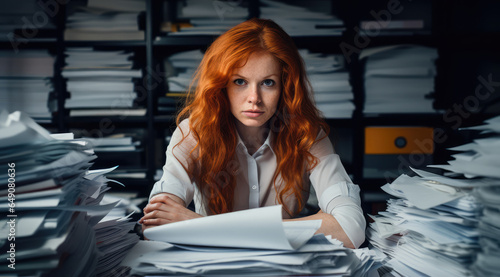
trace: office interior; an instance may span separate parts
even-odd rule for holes
[[[497,145],[475,142],[489,157],[484,167],[473,163],[476,156],[454,157],[464,146],[498,132],[498,120],[491,120],[500,115],[500,18],[500,2],[491,0],[465,1],[357,0],[353,1],[315,0],[308,1],[250,0],[207,1],[199,0],[123,0],[14,1],[0,0],[0,8],[0,128],[9,128],[7,115],[19,111],[49,133],[72,133],[74,138],[90,141],[97,158],[91,161],[90,169],[114,169],[106,172],[108,201],[121,200],[121,215],[133,214],[119,225],[130,246],[142,239],[140,226],[135,222],[140,218],[153,184],[161,177],[166,148],[176,126],[175,119],[187,96],[192,77],[208,46],[224,31],[246,19],[256,17],[273,19],[289,33],[304,59],[316,104],[331,129],[329,136],[351,179],[361,190],[362,207],[368,223],[373,221],[372,216],[389,212],[394,195],[381,188],[402,176],[420,176],[414,169],[452,177],[463,172],[442,166],[455,158],[469,159],[464,174],[474,180],[483,177],[498,185],[500,178],[494,169],[499,160]],[[461,261],[468,265],[463,276],[485,276],[499,267],[485,257],[491,249],[500,249],[499,240],[491,239],[467,248],[468,257]],[[69,269],[54,251],[52,264],[44,266],[34,263],[36,257],[18,250],[18,264],[25,272],[37,272],[42,275]],[[117,266],[124,257],[117,254],[113,267],[102,262],[102,276],[127,276],[131,270]],[[8,158],[16,152],[35,151],[31,148],[11,148],[13,134],[0,134],[0,148]],[[413,265],[413,276],[432,276],[433,271],[421,271]],[[394,263],[381,267],[396,268],[390,276],[404,276]],[[312,196],[306,208],[317,211],[317,200]],[[8,206],[8,182],[1,202]],[[498,203],[486,209],[500,216]],[[494,188],[491,198],[500,200],[500,192]],[[498,223],[487,234],[500,234]],[[376,247],[367,239],[362,247]],[[476,223],[467,225],[478,227],[479,215],[475,212]],[[5,252],[12,249],[4,239]],[[490,124],[492,129],[474,127]],[[7,223],[8,212],[2,212]]]

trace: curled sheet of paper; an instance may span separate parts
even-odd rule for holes
[[[282,213],[280,205],[252,209],[205,217],[158,226],[145,230],[144,234],[147,239],[168,242],[174,244],[223,247],[265,249],[288,250],[296,249],[303,245],[310,239],[319,228],[321,224],[321,220],[313,221],[305,221],[294,224],[283,224],[281,215]],[[297,237],[293,235],[293,228],[299,228],[301,235]]]

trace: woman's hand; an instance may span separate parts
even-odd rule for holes
[[[166,193],[162,193],[152,197],[148,205],[144,209],[144,216],[138,222],[142,224],[143,230],[153,227],[161,225],[180,221],[202,217],[202,216],[186,208],[183,200],[176,196],[171,194]]]

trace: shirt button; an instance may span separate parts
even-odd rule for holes
[[[252,189],[256,190],[254,189],[257,189],[257,187],[258,186],[254,185],[253,184]]]

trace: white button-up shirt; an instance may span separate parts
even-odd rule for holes
[[[359,247],[365,238],[365,231],[366,224],[360,204],[359,187],[353,184],[342,165],[339,156],[334,152],[331,142],[327,137],[316,142],[310,151],[318,160],[317,166],[311,172],[304,172],[305,183],[313,186],[321,210],[334,216],[355,247]],[[229,174],[236,174],[236,184],[234,196],[234,211],[279,204],[273,182],[273,178],[277,168],[276,156],[271,145],[272,132],[270,132],[264,144],[252,155],[249,154],[245,145],[239,136],[236,152],[236,157],[228,166],[228,170],[214,175],[215,180]],[[188,120],[184,120],[174,132],[166,152],[166,162],[163,168],[162,178],[154,184],[150,197],[163,192],[170,193],[182,199],[187,205],[194,199],[196,212],[202,215],[207,215],[207,210],[193,181],[185,170],[182,164],[188,167],[188,163],[194,159],[189,154],[196,144],[195,138],[190,133],[182,144],[174,148],[182,138],[180,127],[186,136],[189,132]],[[285,200],[288,208],[293,212],[297,207],[297,200],[290,197]],[[307,186],[301,195],[304,204],[308,199],[310,186]],[[283,210],[283,218],[290,218],[287,213]],[[278,177],[277,184],[281,183],[282,178]],[[317,137],[322,137],[323,133]]]

